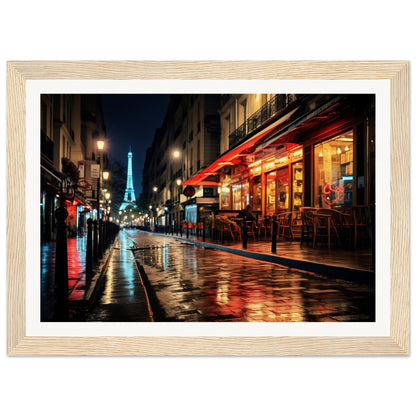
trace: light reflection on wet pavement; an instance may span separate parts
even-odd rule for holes
[[[147,276],[165,312],[167,320],[193,322],[248,322],[352,322],[374,321],[374,290],[370,285],[325,277],[284,267],[274,264],[252,259],[218,250],[206,249],[170,238],[127,229],[124,233],[134,240],[139,249],[135,251],[136,260],[143,266]]]

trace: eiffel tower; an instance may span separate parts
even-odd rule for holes
[[[132,158],[133,156],[131,150],[131,146],[129,147],[128,158],[127,181],[124,197],[124,199],[119,209],[121,211],[125,210],[127,207],[136,208],[137,208],[136,201],[135,193],[133,185],[132,166]]]

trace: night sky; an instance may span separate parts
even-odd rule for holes
[[[142,191],[142,173],[146,155],[147,148],[151,146],[156,128],[161,127],[167,110],[170,95],[164,94],[110,94],[108,95],[102,95],[102,101],[104,117],[107,133],[107,154],[110,160],[118,160],[127,165],[127,155],[130,144],[133,154],[133,183],[137,199]]]

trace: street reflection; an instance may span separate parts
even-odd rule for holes
[[[355,291],[352,283],[346,282],[337,283],[343,290],[334,290],[332,282],[311,273],[305,273],[273,264],[235,255],[221,251],[205,249],[175,240],[156,236],[147,237],[133,231],[128,234],[142,247],[135,254],[137,259],[143,266],[168,317],[173,320],[196,321],[288,322],[345,320],[346,315],[352,320],[373,320],[370,307],[365,306],[372,293]],[[160,244],[156,246],[146,243],[151,241],[160,240]]]

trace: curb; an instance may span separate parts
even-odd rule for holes
[[[115,246],[118,241],[119,237],[117,236],[114,242],[107,250],[104,254],[106,258],[100,262],[98,266],[100,268],[92,277],[88,279],[90,282],[87,289],[83,299],[79,300],[69,300],[68,304],[69,308],[73,308],[84,314],[85,310],[91,307],[95,299],[105,273],[107,269]],[[77,287],[75,286],[73,290]]]

